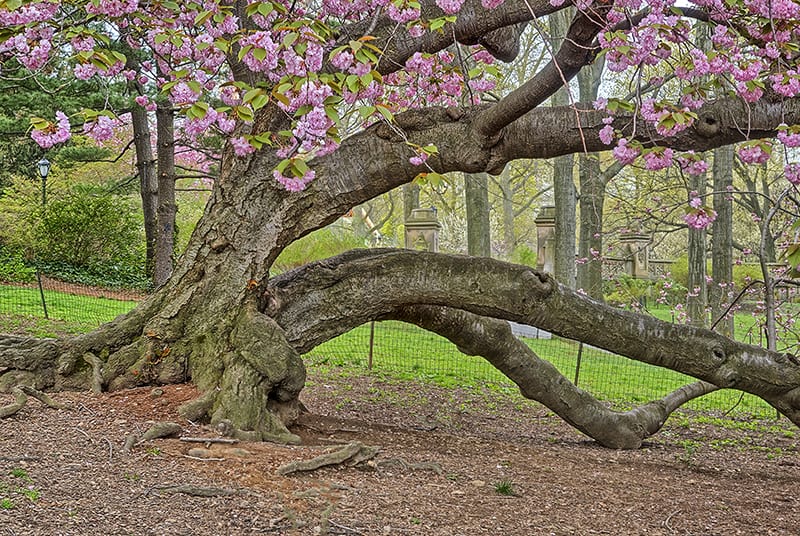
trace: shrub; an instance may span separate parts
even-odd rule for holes
[[[733,265],[733,280],[737,291],[743,289],[751,280],[763,280],[763,275],[759,264],[747,264]],[[686,286],[688,281],[688,256],[685,254],[677,258],[674,263],[670,266],[670,271],[673,279],[681,285]],[[711,260],[707,260],[707,272],[710,276],[712,269],[712,265]]]
[[[357,238],[350,233],[328,227],[314,232],[290,244],[279,256],[272,267],[278,272],[284,272],[303,265],[310,262],[334,256],[349,250],[365,247],[364,240]]]
[[[529,267],[536,268],[537,264],[537,252],[527,245],[525,244],[521,244],[516,246],[509,257],[509,261],[517,264],[524,265]]]
[[[103,188],[84,184],[75,184],[63,189],[54,188],[48,196],[47,206],[43,209],[41,205],[41,194],[37,186],[19,178],[0,200],[0,241],[15,251],[25,251],[25,259],[35,259],[44,273],[69,281],[102,286],[142,286],[144,279],[144,242],[141,216],[129,198],[110,194]]]
[[[4,248],[0,248],[0,282],[14,282],[23,283],[32,282],[35,278],[35,269],[26,265],[21,253],[9,251]]]

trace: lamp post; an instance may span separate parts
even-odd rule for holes
[[[43,158],[37,162],[37,169],[42,182],[42,209],[46,209],[46,186],[47,176],[49,175],[51,164],[46,158]],[[43,288],[41,274],[38,261],[38,256],[37,254],[36,269],[36,274],[38,286],[45,319],[49,319],[48,311]]]
[[[46,205],[46,183],[50,170],[51,164],[46,158],[42,158],[37,164],[38,172],[42,182],[42,207],[44,208]]]

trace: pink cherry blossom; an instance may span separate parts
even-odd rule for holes
[[[44,129],[34,129],[31,133],[32,139],[42,148],[47,149],[52,147],[57,144],[67,141],[70,137],[70,124],[68,118],[62,111],[55,112],[56,124],[51,123]]]

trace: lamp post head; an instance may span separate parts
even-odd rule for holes
[[[51,164],[46,158],[42,158],[37,164],[39,176],[43,179],[46,179],[48,175],[50,170]]]

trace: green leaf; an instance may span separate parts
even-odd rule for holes
[[[201,25],[203,24],[210,19],[213,15],[212,11],[207,10],[200,12],[195,18],[195,22],[194,20],[195,25]]]
[[[253,121],[254,115],[252,111],[249,107],[243,106],[234,106],[233,111],[237,117],[244,121],[249,122]]]
[[[288,32],[284,37],[282,41],[283,46],[287,49],[291,47],[293,43],[297,40],[298,36],[299,35],[295,32]]]

